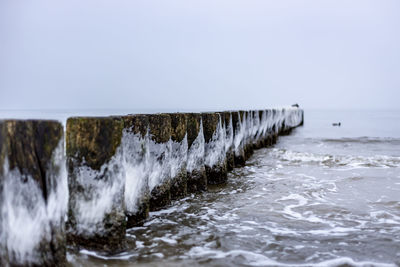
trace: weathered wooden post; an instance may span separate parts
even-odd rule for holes
[[[110,252],[114,252],[122,249],[125,236],[126,224],[124,205],[125,171],[121,163],[123,159],[121,145],[123,122],[120,118],[106,117],[76,117],[67,119],[67,129],[66,138],[69,190],[70,194],[67,230],[69,242],[74,246],[92,248]]]
[[[171,199],[174,200],[184,197],[187,193],[187,167],[188,151],[187,128],[187,115],[183,113],[174,113],[170,114],[171,119]]]
[[[150,211],[158,210],[170,204],[171,202],[171,194],[170,190],[171,186],[171,145],[170,141],[171,137],[171,117],[167,114],[151,114],[147,115],[149,120],[149,171],[150,169],[149,178],[150,200]]]
[[[258,148],[262,148],[267,146],[267,130],[268,124],[267,119],[267,115],[265,110],[260,110],[258,111],[259,121],[259,129],[257,133],[257,138],[256,136],[257,142],[256,147]]]
[[[301,120],[299,126],[303,126],[304,124],[304,110],[301,109],[300,111],[301,113]]]
[[[187,131],[188,149],[187,172],[187,187],[188,193],[194,193],[207,190],[207,180],[206,171],[204,163],[205,157],[205,143],[203,131],[203,127],[201,115],[198,113],[187,113]]]
[[[253,124],[252,122],[252,144],[253,150],[257,149],[261,147],[260,142],[258,134],[261,129],[260,122],[259,110],[255,110],[251,112]]]
[[[245,146],[244,151],[245,149],[245,155],[246,161],[250,158],[254,151],[253,146],[252,132],[253,126],[253,120],[252,111],[244,111],[244,117],[246,120],[246,131]]]
[[[123,117],[124,124],[124,128],[122,140],[123,156],[123,163],[125,171],[125,204],[127,219],[127,227],[132,227],[142,224],[149,214],[149,206],[150,194],[148,182],[149,176],[149,168],[148,164],[149,158],[149,144],[148,135],[149,123],[148,116],[144,115],[129,115]]]
[[[271,113],[271,124],[269,138],[269,144],[270,146],[276,144],[278,134],[277,134],[279,127],[279,115],[276,109],[272,109],[268,111],[272,112]]]
[[[5,120],[0,122],[0,266],[66,266],[66,244],[64,222],[68,200],[67,178],[64,154],[63,128],[60,122],[35,120]]]
[[[234,136],[234,142],[233,140],[234,148],[234,160],[235,166],[244,166],[245,162],[244,145],[245,132],[245,128],[243,124],[242,116],[241,116],[240,112],[232,112],[232,120]]]
[[[225,151],[227,162],[227,170],[230,171],[234,168],[234,132],[231,112],[221,112],[222,119],[225,131]]]
[[[227,179],[227,166],[225,152],[225,131],[223,128],[221,117],[219,113],[201,113],[202,117],[204,133],[205,143],[205,162],[206,172],[208,184],[218,184],[225,183]]]

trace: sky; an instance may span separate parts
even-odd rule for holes
[[[400,0],[240,0],[58,0],[0,0],[0,109],[195,109],[216,110],[275,107],[298,103],[305,108],[342,108],[399,109],[400,96]]]

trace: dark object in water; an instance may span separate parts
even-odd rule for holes
[[[340,122],[338,123],[333,123],[332,126],[339,126],[340,128],[341,124]]]
[[[292,107],[296,107],[299,108],[299,106],[296,102],[296,104],[293,104]]]

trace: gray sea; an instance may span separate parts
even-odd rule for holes
[[[210,188],[209,192],[191,195],[160,211],[152,213],[143,226],[127,230],[128,250],[116,255],[104,255],[95,251],[68,252],[68,261],[73,266],[291,266],[400,266],[400,111],[305,110],[305,124],[293,131],[291,135],[280,137],[276,145],[256,151],[244,167],[231,171],[227,185]],[[335,122],[342,122],[340,127],[331,126]]]

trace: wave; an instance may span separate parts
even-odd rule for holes
[[[400,138],[384,137],[374,137],[362,136],[360,137],[356,137],[348,138],[350,137],[336,138],[324,138],[316,139],[316,141],[331,143],[350,143],[371,144],[379,144],[383,143],[400,145]]]
[[[276,261],[264,255],[249,251],[237,249],[225,252],[218,250],[198,246],[193,248],[185,255],[191,258],[197,260],[206,258],[211,259],[225,259],[229,258],[233,260],[237,259],[244,260],[244,266],[271,266],[294,267],[307,267],[305,266],[324,267],[348,266],[355,267],[370,267],[374,266],[379,267],[396,267],[396,263],[388,263],[368,261],[357,261],[349,257],[340,257],[314,263],[287,263]],[[83,249],[79,252],[85,255],[104,260],[128,260],[139,256],[137,253],[129,253],[125,252],[112,256],[106,256],[96,252]]]
[[[307,152],[298,152],[289,150],[281,149],[272,149],[271,155],[283,161],[289,162],[293,164],[303,163],[316,164],[322,165],[330,167],[341,167],[364,168],[374,167],[377,168],[395,168],[400,167],[400,157],[382,155],[366,156],[340,155],[322,154]]]
[[[257,253],[249,251],[243,250],[233,250],[226,252],[221,251],[212,249],[205,247],[193,247],[188,253],[188,257],[195,259],[204,258],[215,259],[219,259],[232,258],[235,262],[235,258],[245,260],[244,265],[247,266],[278,266],[293,267],[297,266],[301,267],[305,266],[326,267],[342,266],[365,267],[369,266],[390,267],[396,267],[397,265],[393,263],[383,263],[368,261],[357,261],[351,258],[347,257],[340,257],[320,262],[314,263],[285,263],[276,261],[264,255]]]

